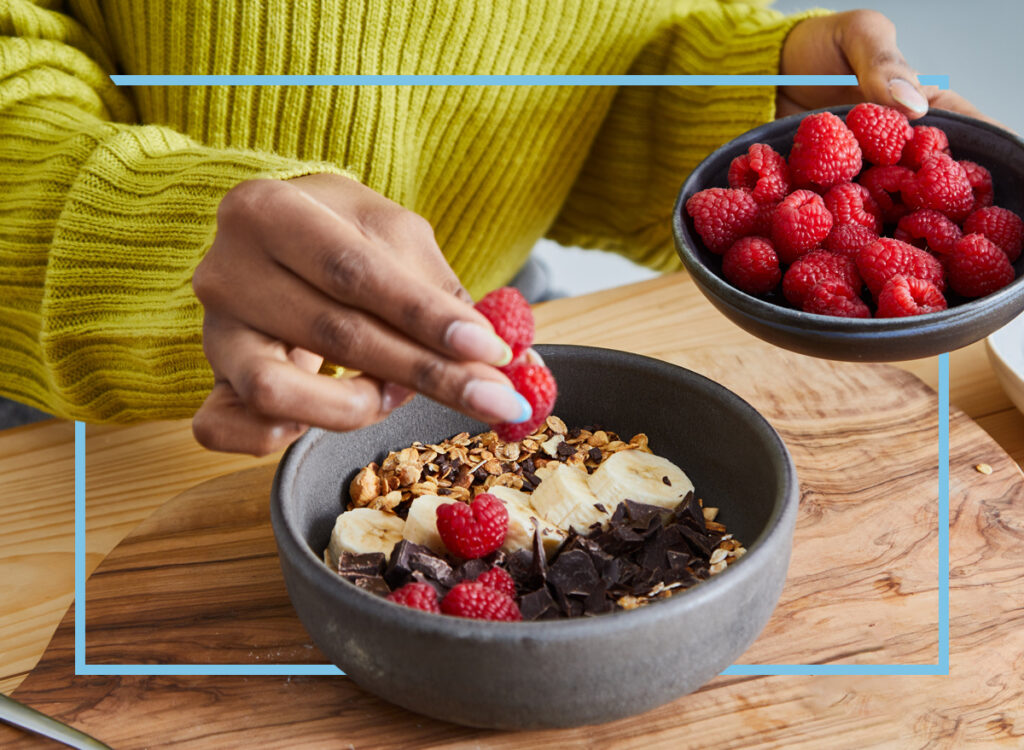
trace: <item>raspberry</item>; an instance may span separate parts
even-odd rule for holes
[[[927,209],[921,209],[904,216],[899,222],[894,234],[894,238],[920,248],[925,248],[937,254],[948,255],[962,235],[961,229],[948,218],[939,212]]]
[[[1016,214],[1006,209],[998,207],[983,207],[972,213],[964,222],[963,229],[965,234],[980,233],[1000,248],[1007,256],[1011,263],[1015,262],[1020,255],[1024,244],[1024,221]]]
[[[968,234],[958,242],[947,264],[949,282],[953,291],[965,297],[981,297],[992,293],[1011,283],[1015,276],[1014,270],[1005,253],[992,242],[980,234]]]
[[[887,280],[897,274],[929,281],[941,291],[945,290],[944,272],[941,264],[937,259],[925,251],[901,241],[889,238],[881,237],[861,250],[856,259],[856,264],[862,278],[871,292],[876,298]]]
[[[513,358],[517,357],[532,344],[534,336],[534,318],[529,304],[519,291],[513,287],[503,287],[490,292],[475,304],[475,308],[491,322],[497,335],[512,348]]]
[[[919,168],[927,157],[937,152],[949,154],[950,152],[947,136],[940,128],[919,125],[912,128],[913,134],[910,140],[905,146],[899,164],[914,169]]]
[[[502,545],[506,536],[509,523],[508,513],[503,503],[496,497],[488,493],[480,493],[471,503],[455,502],[438,505],[436,512],[438,533],[448,550],[455,555],[467,559],[479,558],[492,552]]]
[[[923,163],[913,177],[906,180],[903,185],[902,194],[905,203],[912,208],[922,208],[936,210],[956,221],[963,221],[974,202],[974,196],[964,168],[947,154],[937,153],[926,157]]]
[[[972,211],[993,205],[994,201],[994,188],[991,173],[985,168],[971,161],[961,159],[959,163],[964,167],[974,195],[974,203],[972,207]]]
[[[826,189],[840,183],[850,181],[862,168],[861,149],[854,135],[840,118],[828,112],[822,112],[805,117],[801,122],[795,135],[789,163],[794,181],[800,185],[812,184]]]
[[[877,317],[904,317],[940,311],[947,308],[947,303],[941,292],[930,282],[916,278],[910,278],[897,274],[886,281],[878,296]]]
[[[520,621],[522,616],[516,602],[511,598],[481,583],[469,582],[462,582],[453,587],[441,602],[441,610],[444,614],[475,619],[503,621]]]
[[[728,173],[728,182],[731,188],[743,188],[751,190],[754,198],[758,203],[777,203],[785,197],[790,188],[789,168],[784,158],[769,145],[757,143],[750,146],[747,153],[732,159]]]
[[[755,295],[765,294],[777,286],[782,277],[778,257],[770,242],[762,237],[747,237],[737,241],[723,256],[722,267],[723,274],[728,281],[742,291]]]
[[[820,244],[831,230],[833,219],[820,196],[809,190],[797,190],[785,198],[776,209],[773,217],[771,238],[781,261],[788,264],[793,262],[805,253]]]
[[[517,441],[530,434],[547,419],[551,412],[557,396],[557,388],[553,375],[546,366],[523,361],[517,364],[513,364],[503,369],[513,386],[531,405],[533,415],[523,423],[500,423],[492,426],[501,440],[508,442]]]
[[[723,253],[737,240],[752,233],[758,216],[758,205],[750,191],[736,189],[712,188],[695,193],[686,203],[686,210],[693,219],[695,228],[709,250],[717,254]]]
[[[881,210],[883,222],[892,223],[897,221],[910,210],[903,202],[901,191],[906,180],[913,177],[913,171],[905,167],[897,166],[876,166],[866,170],[860,175],[859,183],[866,188]]]
[[[814,286],[807,295],[802,308],[805,312],[836,317],[869,318],[871,315],[868,306],[844,284],[838,281],[826,281]]]
[[[822,244],[823,249],[855,259],[861,249],[878,238],[878,235],[860,224],[844,224],[834,226]]]
[[[507,596],[514,599],[516,595],[516,586],[514,580],[510,574],[501,568],[494,567],[477,576],[476,582],[486,586]]]
[[[854,183],[843,183],[830,189],[824,197],[824,203],[832,215],[835,224],[860,224],[878,235],[882,230],[881,213],[878,205],[864,186]]]
[[[385,597],[390,601],[427,612],[440,613],[441,609],[439,605],[437,592],[430,584],[419,582],[410,582],[389,594]]]
[[[898,163],[905,146],[912,137],[914,132],[906,116],[897,110],[871,103],[861,103],[852,108],[846,117],[846,124],[855,135],[866,160],[877,165],[894,165]]]
[[[808,253],[796,261],[787,271],[783,279],[783,294],[789,302],[798,307],[802,306],[810,292],[815,286],[824,282],[837,282],[847,287],[851,296],[857,295],[862,285],[854,259],[823,250],[816,250]]]

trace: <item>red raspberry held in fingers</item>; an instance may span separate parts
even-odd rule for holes
[[[728,182],[731,188],[742,188],[749,189],[757,203],[777,203],[783,199],[789,191],[790,181],[789,169],[785,159],[769,145],[757,143],[750,146],[747,152],[732,160],[728,173]]]
[[[834,224],[860,224],[878,235],[882,230],[881,213],[880,208],[866,188],[856,183],[843,183],[830,189],[824,197],[824,203],[832,215]]]
[[[514,599],[516,595],[516,587],[515,582],[511,575],[506,571],[498,567],[494,567],[477,576],[476,582],[489,587],[509,597]]]
[[[928,209],[921,209],[904,216],[899,222],[894,234],[894,238],[920,248],[924,248],[941,255],[948,255],[962,236],[960,228],[942,213]]]
[[[855,135],[866,160],[877,165],[894,165],[898,163],[905,146],[914,134],[907,117],[895,109],[871,103],[861,103],[852,108],[846,116],[846,124]]]
[[[888,279],[878,295],[877,317],[905,317],[940,311],[947,308],[947,303],[941,292],[931,282],[898,274]]]
[[[965,234],[978,233],[983,235],[1001,249],[1007,256],[1011,263],[1015,262],[1020,255],[1024,244],[1024,221],[1016,214],[1006,209],[998,207],[983,207],[974,212],[964,221],[963,230]]]
[[[866,170],[860,175],[859,183],[866,188],[881,210],[883,222],[894,223],[911,210],[904,204],[901,191],[906,180],[913,177],[913,171],[905,167],[899,166],[876,166]]]
[[[881,237],[861,250],[856,259],[856,264],[862,279],[876,298],[887,280],[897,274],[926,280],[932,283],[941,291],[945,291],[945,282],[942,264],[934,257],[927,252],[899,240]]]
[[[974,196],[964,168],[947,154],[936,153],[927,157],[913,177],[904,182],[902,194],[905,203],[912,208],[937,210],[955,221],[961,221],[966,217],[974,203]]]
[[[1014,270],[1005,253],[997,246],[981,234],[968,234],[958,242],[947,263],[948,278],[950,286],[957,294],[972,298],[984,296],[999,290],[1012,282],[1015,276]]]
[[[709,250],[717,254],[722,254],[737,240],[752,233],[758,218],[759,206],[750,191],[739,189],[710,188],[694,194],[686,203],[686,210],[693,220],[695,228]]]
[[[532,410],[532,416],[523,423],[500,423],[492,426],[501,440],[508,442],[518,441],[534,432],[550,415],[557,397],[557,385],[551,372],[546,366],[523,360],[502,369],[516,391],[526,399]]]
[[[822,249],[855,259],[861,249],[878,238],[878,234],[859,224],[844,224],[834,226],[822,244]]]
[[[419,582],[410,582],[390,593],[386,598],[390,601],[427,612],[440,613],[441,611],[436,590],[430,584]]]
[[[809,190],[797,190],[785,198],[774,211],[771,238],[781,262],[788,264],[793,262],[810,250],[818,246],[827,236],[833,225],[832,215],[827,209],[821,196]]]
[[[808,294],[802,307],[805,312],[836,317],[871,318],[870,308],[844,284],[838,281],[825,281],[814,286]]]
[[[515,600],[481,583],[475,582],[462,582],[453,587],[441,602],[441,610],[444,614],[475,619],[498,621],[522,621],[522,615]]]
[[[509,526],[509,516],[504,504],[496,497],[488,493],[481,493],[469,503],[457,502],[441,504],[436,508],[436,520],[438,532],[447,549],[456,556],[467,559],[474,559],[482,557],[499,548],[504,541]]]
[[[532,345],[534,334],[534,318],[529,304],[519,291],[513,287],[504,287],[491,291],[475,304],[475,308],[490,321],[497,335],[509,345],[515,358]]]
[[[972,161],[962,160],[958,162],[963,166],[974,195],[974,203],[972,207],[972,212],[984,207],[992,206],[994,202],[994,188],[991,173],[985,168]]]
[[[948,139],[944,131],[936,127],[919,125],[912,127],[913,135],[904,148],[900,161],[901,165],[915,169],[919,168],[927,157],[935,153],[950,153]]]
[[[753,295],[763,295],[774,289],[782,278],[778,257],[770,242],[766,238],[753,236],[740,239],[730,247],[723,256],[722,271],[726,279],[738,289]]]
[[[859,294],[862,284],[855,262],[852,258],[822,250],[815,250],[806,254],[790,266],[783,279],[783,294],[789,302],[798,307],[802,306],[810,292],[816,285],[828,281],[840,282],[850,290],[850,296],[855,296]]]
[[[812,184],[826,189],[840,183],[849,181],[862,170],[862,153],[856,137],[839,117],[829,112],[823,112],[806,116],[798,126],[789,159],[789,164],[794,182],[798,185]]]

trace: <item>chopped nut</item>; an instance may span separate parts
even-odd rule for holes
[[[705,525],[707,529],[711,531],[724,532],[727,528],[723,525],[714,521],[707,521]]]
[[[400,465],[397,474],[401,486],[410,486],[419,480],[422,472],[421,467],[416,463],[405,463]]]
[[[628,610],[636,609],[646,603],[644,599],[630,595],[626,595],[621,597],[617,600],[617,604],[623,609]]]
[[[983,474],[988,475],[992,474],[993,470],[989,464],[985,463],[979,463],[974,467],[976,471]]]
[[[555,435],[540,446],[546,454],[552,457],[556,457],[558,445],[564,441],[564,437],[561,435]]]
[[[374,462],[360,470],[350,484],[349,493],[352,504],[358,507],[364,506],[371,500],[381,494],[382,488],[380,478],[377,473],[378,465]]]
[[[401,491],[395,490],[373,500],[369,507],[379,510],[392,511],[403,500]]]
[[[718,514],[719,510],[717,507],[704,507],[702,510],[705,521],[714,521]]]
[[[712,575],[719,573],[727,567],[727,563],[723,560],[715,564],[712,564],[709,568],[709,573]]]
[[[722,561],[727,557],[728,551],[722,548],[718,548],[712,552],[709,561],[710,565],[713,566]]]
[[[733,550],[733,556],[736,558],[742,557],[747,551],[746,547],[739,546]]]

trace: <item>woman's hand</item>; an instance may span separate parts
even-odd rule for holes
[[[529,406],[494,366],[508,363],[512,352],[477,311],[440,252],[427,221],[355,181],[336,175],[317,174],[286,181],[259,180],[242,183],[226,195],[219,206],[216,240],[194,274],[192,287],[205,309],[202,344],[215,376],[215,387],[193,419],[193,433],[207,448],[264,455],[284,447],[312,425],[335,430],[352,430],[380,420],[417,391],[484,422],[521,421],[529,417]],[[317,374],[324,359],[367,374],[334,379]]]
[[[912,120],[925,115],[929,107],[950,110],[998,124],[983,115],[965,99],[954,92],[918,84],[915,72],[904,59],[896,44],[896,31],[891,21],[881,13],[870,10],[857,10],[803,20],[790,31],[782,50],[779,72],[784,75],[857,75],[858,87],[828,86],[780,86],[777,95],[777,117],[828,106],[869,101],[897,108]]]

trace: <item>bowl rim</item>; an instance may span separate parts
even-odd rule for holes
[[[795,521],[800,495],[795,465],[785,443],[763,415],[737,394],[705,376],[681,366],[643,355],[601,347],[549,344],[536,346],[543,357],[563,351],[608,357],[647,368],[702,381],[720,394],[733,408],[748,412],[754,419],[754,428],[766,438],[781,461],[783,471],[777,476],[775,505],[761,532],[746,545],[747,551],[741,558],[721,572],[666,600],[626,611],[621,610],[596,616],[522,622],[500,622],[476,620],[426,612],[403,606],[361,589],[335,574],[314,554],[285,511],[285,488],[292,485],[313,448],[331,433],[317,428],[311,429],[288,448],[278,465],[271,491],[271,518],[273,530],[282,555],[287,554],[305,563],[293,565],[295,572],[318,590],[332,592],[335,598],[340,598],[423,636],[452,636],[488,639],[568,639],[610,629],[641,627],[682,616],[685,611],[702,607],[719,595],[731,581],[757,576],[757,563],[773,553],[767,548],[769,542]]]
[[[716,274],[701,261],[689,240],[695,240],[682,219],[686,200],[696,192],[695,177],[699,170],[695,168],[683,183],[674,205],[672,223],[677,253],[698,284],[725,304],[759,320],[770,321],[775,328],[783,321],[804,332],[847,334],[873,334],[890,332],[923,333],[944,327],[950,323],[982,316],[1024,294],[1024,274],[993,294],[971,300],[939,312],[899,318],[848,318],[810,313],[776,304],[741,291]],[[796,127],[806,116],[823,112],[843,115],[857,105],[849,104],[822,108],[792,115],[765,123],[736,137],[713,151],[700,164],[704,164],[735,150],[737,141],[758,142],[758,136],[786,125],[795,133]],[[988,132],[1024,151],[1024,139],[1011,132],[987,122],[951,111],[934,108],[913,124],[930,124],[929,120],[959,122]]]

